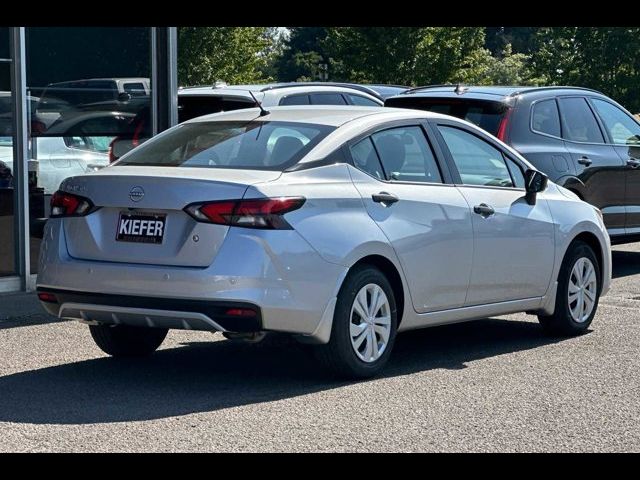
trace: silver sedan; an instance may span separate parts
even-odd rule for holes
[[[170,328],[218,331],[230,338],[257,342],[269,332],[285,332],[311,345],[320,360],[341,375],[360,378],[375,375],[388,362],[397,332],[518,312],[537,315],[543,328],[554,335],[576,335],[585,332],[595,316],[599,297],[609,290],[611,271],[610,243],[599,211],[550,181],[512,149],[468,122],[430,112],[384,108],[303,106],[240,110],[200,117],[167,130],[100,171],[66,179],[52,200],[52,217],[46,226],[37,285],[41,302],[51,314],[88,323],[94,340],[104,352],[118,357],[150,354],[159,346]]]

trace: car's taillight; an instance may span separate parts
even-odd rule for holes
[[[51,212],[50,217],[84,216],[95,210],[93,203],[87,198],[57,190],[51,198]]]
[[[272,229],[288,229],[292,228],[282,215],[300,208],[306,202],[304,197],[281,197],[274,198],[217,201],[192,204],[186,207],[185,211],[197,221],[225,225],[251,228]]]
[[[496,137],[502,141],[505,141],[507,128],[510,118],[512,112],[512,108],[507,108],[500,121],[497,132]]]

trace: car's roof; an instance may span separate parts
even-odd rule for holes
[[[365,85],[323,82],[290,82],[286,83],[249,84],[241,85],[223,85],[183,87],[178,90],[178,95],[200,95],[223,96],[241,96],[251,98],[250,91],[257,97],[267,92],[276,92],[283,95],[289,94],[295,92],[299,93],[328,91],[351,92],[357,91],[374,97],[380,99],[380,95],[373,89]]]
[[[209,121],[248,121],[252,120],[298,122],[326,125],[338,127],[346,123],[360,118],[378,115],[383,115],[386,120],[413,118],[427,118],[444,117],[437,113],[419,110],[383,107],[364,107],[348,106],[305,105],[301,106],[289,106],[267,107],[270,114],[260,117],[260,109],[255,108],[235,110],[207,115],[190,120],[184,123],[193,123]]]
[[[72,84],[92,82],[101,81],[113,81],[117,82],[122,81],[132,81],[145,82],[150,80],[145,77],[102,77],[100,78],[93,78],[73,80],[66,81],[53,83],[49,83],[48,87],[53,86],[67,85]]]
[[[401,94],[403,96],[429,96],[433,94],[440,96],[444,94],[449,95],[454,94],[461,97],[467,95],[472,96],[476,95],[489,96],[508,97],[526,93],[554,90],[572,90],[589,91],[595,93],[601,93],[594,90],[575,86],[545,86],[541,87],[531,86],[489,86],[467,85],[460,84],[456,85],[435,85],[413,88]]]

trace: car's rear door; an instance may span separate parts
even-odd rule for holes
[[[523,166],[488,135],[459,123],[446,120],[432,120],[443,149],[449,157],[450,167],[461,192],[472,211],[474,236],[473,261],[470,284],[466,302],[468,306],[524,299],[543,296],[548,288],[554,264],[554,232],[553,221],[547,202],[540,197],[535,205],[528,205],[525,199]]]
[[[419,122],[410,122],[381,128],[353,141],[347,148],[352,164],[351,172],[353,181],[361,196],[369,214],[383,231],[397,253],[409,287],[414,309],[420,313],[464,306],[471,271],[473,242],[471,212],[464,198],[452,183],[448,169],[436,160],[438,152],[425,134],[425,127]]]

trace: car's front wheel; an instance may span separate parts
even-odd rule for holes
[[[90,332],[96,344],[101,350],[109,355],[116,357],[138,357],[147,356],[153,353],[162,343],[168,333],[168,329],[156,328],[137,327],[125,325],[89,325]]]
[[[319,360],[326,366],[341,376],[352,378],[366,378],[376,375],[388,361],[395,339],[397,327],[397,315],[395,298],[389,281],[381,271],[372,266],[364,265],[357,267],[349,273],[338,295],[329,344],[319,346],[316,350]]]
[[[581,241],[576,241],[571,245],[566,254],[559,272],[554,315],[538,317],[541,324],[548,333],[555,335],[573,336],[586,332],[594,317],[597,309],[601,289],[599,264],[592,248],[587,244]]]

